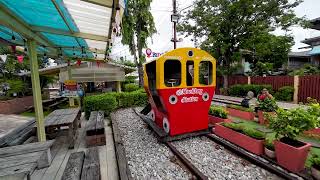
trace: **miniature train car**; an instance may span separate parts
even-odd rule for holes
[[[202,50],[194,48],[179,48],[166,53],[157,59],[144,64],[144,87],[148,95],[151,106],[151,110],[149,114],[156,125],[165,131],[168,135],[172,136],[184,134],[208,129],[208,111],[214,94],[216,83],[216,60],[209,54]]]

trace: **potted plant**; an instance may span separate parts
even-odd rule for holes
[[[231,120],[229,120],[227,116],[228,116],[228,113],[224,107],[218,106],[211,106],[209,110],[209,114],[208,119],[209,119],[209,123],[214,125],[214,124],[222,122],[231,122]]]
[[[266,117],[265,118],[265,114],[271,114],[271,115],[275,113],[275,112],[278,107],[274,98],[266,98],[263,100],[258,100],[258,115],[259,123],[262,124],[268,124],[268,121]]]
[[[274,142],[277,161],[281,166],[293,172],[298,172],[304,169],[304,165],[310,149],[311,144],[302,142],[297,140],[298,135],[305,131],[316,127],[318,122],[317,120],[318,118],[306,110],[301,108],[286,110],[278,108],[277,112],[277,116],[270,116],[269,119],[270,123],[269,126],[276,134],[275,136],[277,140]]]
[[[237,105],[228,105],[227,107],[227,111],[228,111],[230,116],[238,117],[245,120],[249,120],[253,121],[254,119],[254,115],[255,117],[253,109],[244,107]]]
[[[275,157],[275,151],[273,142],[269,139],[266,139],[265,143],[264,146],[265,144],[264,151],[266,156],[272,159],[276,158]]]
[[[250,152],[258,155],[262,155],[264,151],[263,147],[265,136],[265,134],[261,132],[254,129],[249,128],[245,128],[240,122],[240,124],[230,123],[217,123],[215,127],[214,132],[216,135],[221,137],[245,149]]]
[[[320,157],[317,155],[313,154],[310,161],[311,161],[311,173],[314,178],[318,180],[320,180]]]

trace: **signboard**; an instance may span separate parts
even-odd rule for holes
[[[148,58],[153,57],[159,57],[164,53],[160,53],[152,52],[153,51],[149,48],[147,48],[145,54],[146,52],[146,54]]]
[[[64,83],[64,91],[62,91],[62,96],[65,97],[78,97],[78,91],[77,82],[74,80],[66,80]]]

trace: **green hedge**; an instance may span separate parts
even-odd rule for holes
[[[228,90],[228,93],[230,96],[245,97],[249,91],[252,91],[256,97],[259,93],[260,93],[262,89],[266,88],[271,94],[273,93],[272,86],[270,85],[258,85],[250,84],[248,85],[235,85],[231,86]]]
[[[278,92],[275,93],[275,96],[276,100],[285,101],[293,101],[294,89],[293,87],[289,86],[285,86],[281,87],[278,91]]]
[[[138,85],[133,83],[128,83],[130,84],[125,84],[124,87],[124,91],[127,92],[131,92],[135,91],[139,89],[139,86]]]
[[[148,100],[147,94],[143,92],[140,90],[131,92],[111,93],[106,93],[98,95],[84,97],[84,108],[86,119],[88,119],[91,111],[103,110],[104,111],[106,115],[108,115],[113,111],[116,109],[120,108],[124,108],[136,106],[143,106],[147,104],[147,100]]]

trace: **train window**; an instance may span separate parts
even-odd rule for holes
[[[194,80],[194,62],[192,61],[187,61],[186,66],[186,72],[187,72],[186,76],[187,82],[187,86],[193,86]]]
[[[168,87],[175,87],[180,85],[181,83],[181,62],[178,60],[166,60],[166,62],[164,64],[164,77],[165,85]]]
[[[211,85],[212,81],[212,68],[213,66],[211,62],[209,61],[201,61],[199,65],[199,83],[202,85]]]

